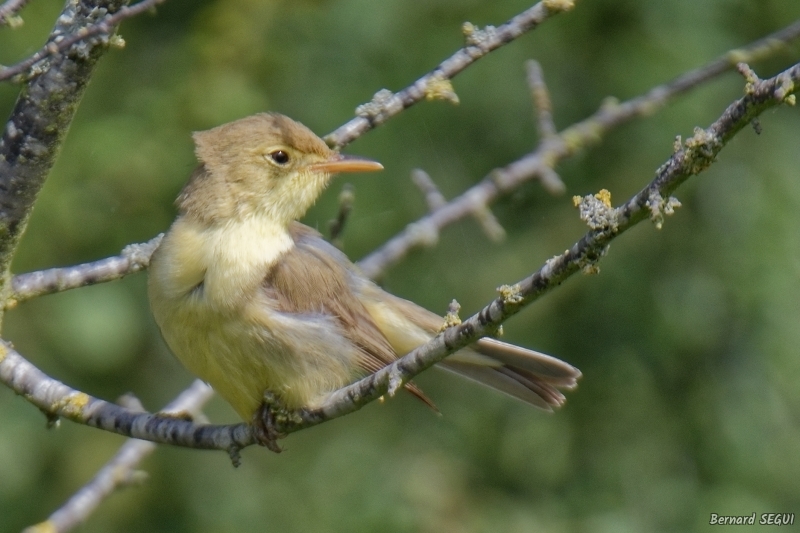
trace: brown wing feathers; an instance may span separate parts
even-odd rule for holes
[[[313,245],[313,240],[322,238],[311,228],[295,223],[290,228],[296,246],[284,254],[271,268],[264,281],[264,287],[278,303],[279,310],[289,313],[317,313],[335,317],[341,326],[342,332],[359,350],[358,366],[365,374],[374,373],[396,360],[397,355],[361,302],[353,293],[349,283],[349,273],[337,260],[335,256]],[[412,383],[407,383],[404,388],[438,412],[433,403]]]
[[[546,410],[561,406],[566,399],[559,389],[571,390],[576,386],[581,374],[577,368],[551,356],[489,338],[483,338],[464,350],[452,355],[441,363],[441,367],[484,384],[526,402]],[[409,301],[384,293],[383,299],[399,313],[419,328],[434,334],[441,325],[443,319]]]

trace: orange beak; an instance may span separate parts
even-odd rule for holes
[[[334,173],[357,172],[365,172],[382,170],[384,167],[379,162],[356,156],[345,155],[336,153],[327,160],[309,165],[309,170],[320,172]]]

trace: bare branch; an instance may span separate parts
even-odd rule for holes
[[[719,58],[699,68],[692,70],[665,84],[652,89],[645,94],[622,103],[608,100],[595,114],[542,141],[535,151],[504,167],[494,170],[480,182],[441,208],[406,226],[404,230],[359,262],[359,266],[365,274],[373,278],[380,277],[386,268],[400,260],[413,249],[427,244],[426,233],[418,230],[425,227],[427,234],[437,234],[444,227],[473,214],[477,200],[488,205],[525,182],[538,176],[544,184],[548,183],[557,188],[560,180],[552,169],[558,162],[593,144],[597,144],[606,132],[634,118],[649,115],[665,105],[667,101],[735,67],[741,58],[760,59],[782,48],[789,41],[800,37],[800,20],[746,47],[728,52]]]
[[[765,110],[783,103],[794,104],[794,93],[800,89],[800,62],[781,74],[764,81],[748,82],[748,94],[730,105],[718,120],[705,130],[699,128],[658,170],[656,178],[646,187],[619,208],[611,208],[608,192],[577,199],[581,209],[581,217],[589,223],[590,231],[567,251],[549,260],[535,273],[516,284],[505,289],[500,296],[479,312],[456,326],[451,327],[387,367],[351,385],[331,394],[327,402],[318,410],[299,412],[301,420],[279,428],[286,433],[291,433],[355,411],[388,392],[391,384],[404,383],[450,354],[484,336],[494,334],[504,321],[579,271],[592,271],[593,266],[605,255],[609,242],[637,223],[649,218],[660,228],[664,215],[670,214],[677,202],[668,196],[688,178],[705,170],[732,137]],[[216,426],[195,424],[183,419],[133,412],[74,390],[42,373],[4,342],[0,342],[0,380],[50,416],[62,416],[74,421],[132,437],[196,448],[227,450],[235,459],[240,449],[255,442],[249,424]]]
[[[499,27],[488,26],[481,31],[469,23],[465,23],[462,29],[465,35],[467,45],[442,62],[431,72],[423,76],[410,86],[394,94],[385,89],[378,92],[370,103],[360,106],[357,110],[358,116],[325,137],[326,142],[333,147],[342,147],[416,103],[430,96],[429,88],[432,83],[439,84],[444,80],[450,80],[477,60],[535,28],[550,17],[573,7],[573,0],[544,0],[518,15]]]
[[[39,76],[29,81],[21,92],[0,139],[0,244],[0,293],[5,297],[8,293],[8,269],[36,198],[57,156],[58,149],[69,126],[97,61],[107,47],[87,45],[70,53],[53,58],[48,68]],[[124,4],[124,0],[81,0],[67,2],[50,37],[51,43],[79,31],[107,12],[115,12]]]
[[[420,190],[423,194],[430,212],[433,212],[445,205],[447,201],[443,194],[441,193],[433,180],[427,172],[421,169],[413,169],[411,175],[412,181]]]
[[[342,249],[342,235],[346,224],[353,207],[355,199],[354,187],[347,182],[343,187],[338,197],[339,205],[339,210],[336,218],[329,221],[330,241],[339,248]]]
[[[133,438],[194,448],[225,450],[234,453],[244,447],[254,443],[249,425],[243,424],[223,426],[198,425],[182,417],[145,413],[129,409],[89,396],[47,376],[25,359],[6,342],[0,339],[0,380],[49,416],[65,418],[83,424]]]
[[[486,307],[457,326],[451,327],[392,364],[352,385],[336,391],[320,409],[302,413],[304,420],[299,424],[282,428],[287,434],[357,410],[388,392],[390,383],[406,383],[414,376],[483,336],[492,335],[504,321],[579,271],[589,269],[604,256],[610,241],[641,221],[650,218],[659,229],[664,215],[671,213],[677,201],[668,197],[684,181],[708,168],[719,152],[732,137],[765,110],[785,102],[793,105],[792,94],[800,89],[800,63],[774,77],[753,85],[746,96],[730,105],[718,120],[705,130],[698,128],[692,138],[688,139],[658,171],[655,180],[616,210],[602,201],[593,214],[591,230],[568,250],[550,259],[534,274],[514,285]],[[579,199],[583,203],[589,199]]]
[[[100,260],[71,267],[61,268],[56,268],[19,275],[14,277],[11,284],[11,294],[5,305],[6,309],[14,307],[18,303],[35,297],[98,283],[112,281],[147,268],[152,254],[159,245],[163,234],[145,243],[129,245],[124,248],[119,256],[115,256]]]
[[[534,110],[536,111],[537,125],[538,132],[542,140],[557,134],[557,130],[552,115],[552,106],[549,92],[545,83],[541,67],[537,61],[533,60],[526,61],[527,80],[531,93]]]
[[[18,25],[20,22],[13,22],[18,19],[18,14],[30,0],[6,0],[0,7],[0,26],[7,25],[11,26]]]
[[[76,44],[98,36],[110,36],[122,21],[152,9],[167,0],[143,0],[132,6],[123,6],[112,15],[108,16],[96,23],[81,27],[74,31],[58,35],[54,33],[44,47],[28,58],[12,66],[0,69],[0,81],[7,80],[28,71],[44,60],[61,53]],[[34,76],[39,72],[33,72]],[[45,66],[42,70],[47,70]]]
[[[614,102],[604,106],[589,118],[566,129],[547,142],[540,145],[537,150],[504,168],[495,170],[485,179],[460,196],[425,217],[408,225],[404,231],[391,239],[360,262],[360,266],[373,278],[380,276],[384,270],[401,259],[414,248],[436,242],[439,230],[474,213],[474,202],[477,198],[487,205],[527,180],[538,176],[544,187],[556,193],[563,184],[548,162],[553,165],[580,149],[598,142],[601,134],[631,119],[651,114],[668,100],[718,76],[732,68],[735,60],[759,60],[774,54],[791,41],[800,37],[800,20],[745,47],[729,51],[719,58],[699,68],[690,71],[664,85],[652,89],[645,94],[621,104]],[[118,263],[120,268],[107,278],[96,275],[92,265],[102,265],[102,261],[58,269],[59,283],[52,283],[52,274],[45,276],[37,272],[14,276],[13,287],[24,287],[24,292],[14,290],[10,298],[19,301],[36,296],[119,278],[141,270],[131,263],[132,269],[124,270],[124,263]],[[120,257],[111,257],[111,263],[118,262]],[[90,279],[83,279],[81,272],[88,274]]]
[[[85,521],[103,501],[117,489],[138,482],[145,473],[136,470],[136,466],[156,449],[156,443],[132,438],[124,444],[111,460],[99,470],[92,480],[77,492],[45,521],[27,528],[23,533],[64,533],[73,529]],[[198,379],[160,412],[162,413],[177,414],[196,411],[213,396],[213,390]]]

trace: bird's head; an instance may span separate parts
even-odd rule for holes
[[[367,159],[342,155],[328,147],[324,141],[303,125],[283,115],[271,113],[262,113],[194,134],[197,157],[202,164],[178,198],[178,205],[182,212],[209,222],[216,222],[251,216],[266,216],[281,224],[287,224],[303,215],[327,185],[331,175],[342,172],[376,171],[384,168],[379,163]]]

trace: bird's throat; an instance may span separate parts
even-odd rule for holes
[[[173,285],[177,292],[189,292],[202,283],[203,301],[219,309],[235,309],[246,303],[246,299],[254,293],[271,267],[283,254],[295,245],[287,227],[268,218],[253,216],[210,226],[187,217],[181,217],[176,221],[161,246],[161,260],[172,264],[173,279],[164,281]]]

